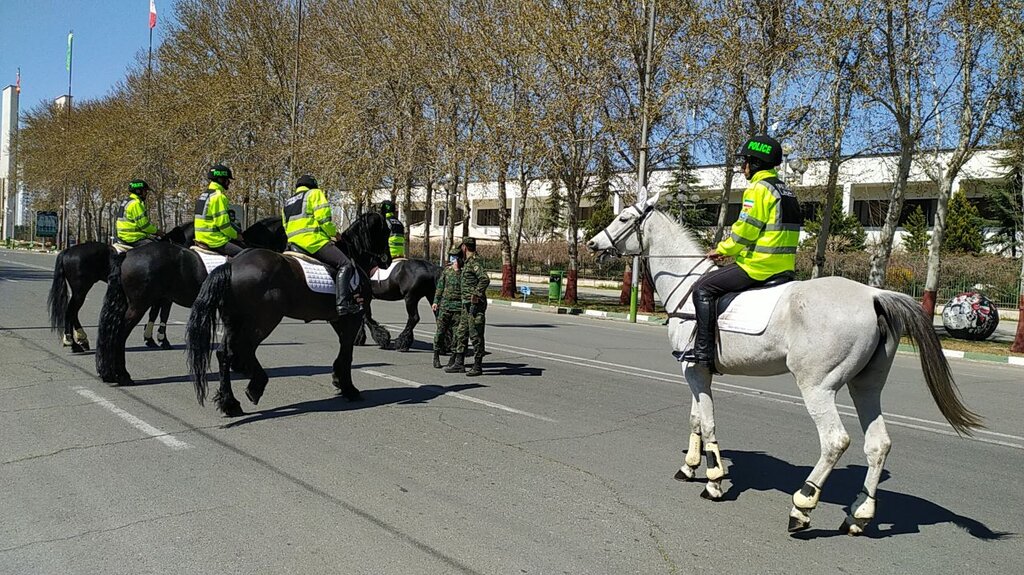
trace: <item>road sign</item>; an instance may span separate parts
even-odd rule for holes
[[[519,290],[523,298],[524,303],[525,302],[527,297],[531,295],[532,291],[530,286],[521,286],[520,285]]]
[[[55,211],[37,211],[36,218],[36,237],[56,237],[58,228],[58,213]]]

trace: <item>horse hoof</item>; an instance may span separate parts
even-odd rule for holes
[[[245,413],[242,409],[239,402],[235,400],[221,406],[221,410],[223,414],[227,417],[239,417],[245,415]]]
[[[171,350],[173,349],[173,345],[169,343],[169,341],[165,339],[160,342],[160,348],[166,350]]]
[[[247,387],[245,392],[246,396],[253,405],[257,405],[262,396],[262,392],[257,393]]]
[[[848,516],[843,522],[839,528],[839,532],[854,536],[863,534],[867,525],[870,521],[870,519],[860,519],[852,518]]]
[[[158,344],[152,339],[145,339],[145,345],[150,348],[157,348]]]
[[[689,466],[685,466],[678,469],[673,478],[678,481],[685,482],[691,481],[695,477],[696,473],[696,467]]]
[[[90,351],[90,344],[86,341],[81,344],[81,347],[83,351]]]
[[[790,515],[788,525],[788,532],[793,533],[805,530],[809,528],[810,524],[810,520],[791,516]]]
[[[129,374],[124,374],[119,376],[116,381],[105,380],[105,383],[112,387],[127,386],[131,386],[135,383]]]
[[[342,391],[342,395],[346,400],[354,402],[356,401],[360,401],[363,399],[361,393],[357,390],[353,390],[349,391]]]
[[[722,494],[715,495],[715,494],[708,490],[708,488],[705,488],[700,495],[701,498],[706,500],[716,502],[721,500]]]
[[[85,348],[77,343],[75,343],[70,346],[71,348],[72,353],[83,353],[85,350]]]

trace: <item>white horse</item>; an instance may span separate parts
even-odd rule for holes
[[[918,346],[926,384],[941,413],[958,433],[970,434],[971,429],[981,427],[981,418],[963,406],[937,336],[917,301],[906,295],[874,288],[843,278],[829,277],[790,284],[779,300],[762,335],[751,335],[720,331],[715,361],[721,373],[766,376],[792,372],[818,432],[821,448],[819,460],[801,488],[794,494],[788,529],[795,532],[810,526],[810,512],[817,506],[825,480],[851,442],[836,407],[836,393],[847,384],[863,430],[868,468],[864,485],[841,529],[851,534],[860,534],[875,515],[875,493],[891,443],[882,415],[880,397],[902,335],[908,335]],[[658,196],[624,209],[606,229],[587,242],[587,248],[604,256],[638,256],[647,258],[656,290],[670,315],[668,332],[673,350],[685,350],[694,331],[695,321],[678,313],[698,277],[714,265],[703,258],[704,251],[690,233],[655,207]],[[724,496],[721,483],[726,474],[716,436],[712,392],[712,374],[705,366],[683,363],[683,375],[692,392],[689,447],[676,479],[692,480],[699,465],[702,443],[707,463],[707,486],[701,496],[714,501]]]

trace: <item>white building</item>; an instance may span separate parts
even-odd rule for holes
[[[841,201],[844,213],[857,215],[867,232],[869,241],[878,235],[888,206],[888,197],[895,178],[897,155],[877,155],[854,158],[841,165],[838,184],[842,191]],[[928,175],[927,170],[942,167],[951,154],[947,151],[936,154],[921,154],[915,159],[909,178],[903,215],[920,205],[929,225],[933,225],[937,199],[937,185]],[[805,204],[805,211],[810,218],[820,204],[828,170],[827,160],[785,162],[779,176],[790,185]],[[984,197],[987,188],[1001,183],[1007,170],[997,164],[1002,152],[996,150],[983,150],[974,154],[954,183],[954,193],[963,190],[971,200]],[[470,234],[480,239],[499,239],[497,182],[470,182],[468,192],[469,200]],[[698,182],[690,192],[699,194],[707,208],[717,214],[717,200],[723,189],[725,177],[724,166],[718,165],[696,168],[695,173]],[[519,202],[519,182],[510,179],[506,185],[508,204],[514,218],[522,209],[541,208],[552,186],[548,180],[536,180],[530,184],[526,202]],[[415,188],[413,192],[411,213],[401,215],[413,237],[424,237],[424,188]],[[444,233],[445,214],[444,189],[434,188],[435,196],[429,220],[431,238],[439,237]],[[730,209],[726,219],[730,224],[738,215],[743,191],[748,183],[741,174],[735,174],[729,194]],[[626,203],[635,198],[635,174],[619,174],[613,178],[612,187]],[[649,184],[650,193],[665,192],[672,178],[672,170],[657,170],[652,173]],[[581,221],[588,219],[593,207],[591,203],[584,199],[580,216]],[[456,216],[456,229],[459,234],[463,215],[460,210]],[[376,202],[385,199],[385,191],[376,195]]]
[[[0,239],[4,240],[13,238],[18,207],[18,192],[16,162],[14,142],[16,141],[19,117],[18,107],[19,103],[19,92],[17,88],[10,85],[2,89],[2,99],[0,99],[0,205],[2,224],[0,228]]]

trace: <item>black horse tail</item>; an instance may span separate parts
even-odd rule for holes
[[[231,264],[225,264],[216,268],[205,280],[195,301],[192,305],[186,329],[186,351],[190,375],[194,385],[198,402],[203,405],[207,394],[207,373],[218,312],[224,305],[231,285]]]
[[[98,326],[98,341],[97,350],[95,355],[97,372],[103,381],[110,382],[117,381],[120,371],[117,360],[119,343],[118,341],[128,306],[128,302],[121,280],[122,265],[126,255],[122,253],[111,256],[109,273],[107,281],[108,286],[105,295]]]
[[[971,435],[972,429],[983,428],[982,419],[963,404],[939,339],[935,332],[930,318],[924,314],[920,305],[912,298],[903,294],[883,291],[874,297],[876,311],[885,318],[890,330],[897,335],[905,333],[919,349],[920,359],[927,386],[937,406],[942,414],[958,433]]]
[[[57,257],[54,269],[53,278],[47,301],[49,312],[50,327],[52,331],[63,330],[65,326],[67,309],[69,298],[69,293],[68,284],[65,277],[64,264],[65,252],[61,252]]]

